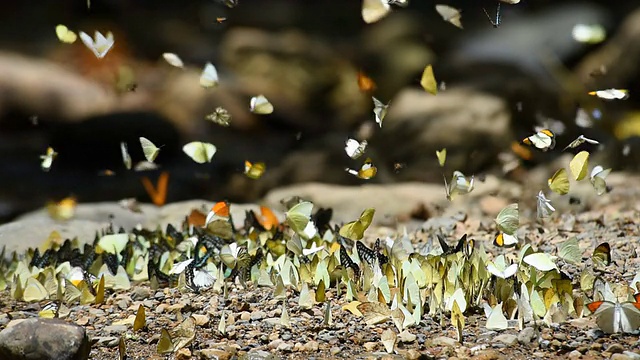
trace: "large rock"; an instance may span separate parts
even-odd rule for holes
[[[33,318],[21,321],[13,326],[11,324],[0,333],[0,358],[18,360],[46,360],[50,359],[63,360],[75,360],[88,359],[91,347],[88,337],[83,327],[68,323],[58,319],[51,319]]]

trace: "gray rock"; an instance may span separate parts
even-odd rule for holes
[[[525,328],[521,330],[518,334],[517,338],[518,342],[524,345],[530,344],[534,339],[536,335],[535,333],[535,329],[532,327],[525,327]]]
[[[516,335],[510,334],[502,334],[493,338],[494,343],[495,342],[499,342],[504,344],[507,346],[513,346],[517,344],[518,342],[518,338]]]
[[[20,322],[13,326],[9,326],[0,333],[0,359],[27,359],[32,360],[43,359],[71,359],[75,360],[88,359],[91,349],[91,345],[84,328],[58,319],[31,318]]]
[[[137,286],[138,287],[134,287],[132,292],[131,295],[132,300],[138,301],[141,300],[145,300],[151,297],[151,291],[149,288]]]
[[[262,350],[252,350],[250,351],[249,351],[245,354],[239,357],[240,360],[275,360],[279,358],[266,351]]]
[[[251,320],[254,321],[262,320],[262,319],[266,318],[266,313],[263,311],[258,310],[251,313]]]
[[[622,355],[624,355],[628,357],[629,359],[636,360],[640,360],[640,354],[630,351],[623,351]]]

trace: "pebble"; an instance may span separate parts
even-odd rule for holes
[[[564,333],[554,333],[553,336],[556,339],[562,341],[566,341],[567,339],[567,335]]]
[[[221,360],[227,360],[231,359],[232,355],[231,353],[223,350],[215,349],[204,349],[199,351],[196,355],[199,355],[200,359]]]
[[[284,341],[288,341],[292,339],[292,335],[289,333],[284,333],[286,334],[282,334],[281,337]]]
[[[493,342],[500,342],[506,345],[507,346],[513,346],[517,344],[518,342],[518,338],[516,335],[510,334],[502,334],[493,338]]]
[[[88,359],[91,349],[91,344],[84,328],[58,319],[30,318],[10,327],[9,326],[0,332],[0,359],[30,359],[34,360],[45,359]]]
[[[208,315],[197,314],[193,314],[190,316],[193,316],[195,320],[196,325],[201,326],[202,326],[208,323],[209,321],[210,320]]]
[[[622,354],[627,356],[629,359],[636,360],[640,360],[640,353],[636,353],[631,351],[624,351]]]
[[[240,314],[240,320],[244,321],[248,321],[251,320],[251,313],[244,311]]]
[[[492,349],[488,349],[480,352],[473,358],[476,360],[500,360],[505,359],[505,355],[504,357],[499,351]]]
[[[105,326],[103,330],[108,333],[119,333],[124,332],[127,330],[127,326],[125,325],[108,325],[110,326]]]
[[[292,343],[282,342],[277,348],[278,351],[289,352],[291,352],[293,349],[293,345]]]
[[[434,346],[444,346],[455,347],[458,343],[456,339],[451,338],[443,336],[439,336],[441,337],[437,337],[432,341]]]
[[[138,286],[139,287],[134,287],[131,294],[131,299],[135,301],[138,301],[145,300],[151,297],[151,291],[150,289],[146,287],[142,287]]]
[[[318,351],[319,347],[319,343],[315,341],[311,340],[312,341],[308,341],[303,347],[304,351],[314,352]]]
[[[190,360],[192,356],[192,355],[191,351],[187,348],[180,348],[175,354],[175,359],[178,360]]]
[[[267,317],[267,316],[266,312],[260,310],[256,310],[251,313],[250,318],[252,321],[256,321],[261,320]]]
[[[573,350],[566,356],[570,359],[579,359],[582,355],[583,354],[576,350]]]
[[[517,338],[519,343],[526,345],[531,343],[535,337],[535,329],[532,327],[525,327],[525,328],[521,330],[518,334]]]
[[[610,345],[606,348],[607,353],[608,352],[613,353],[622,353],[625,349],[622,345],[615,343]]]
[[[405,330],[400,333],[399,333],[397,337],[398,341],[402,342],[403,343],[410,343],[415,341],[417,337],[416,335],[406,330]]]
[[[99,336],[97,337],[92,337],[92,342],[94,342],[96,346],[101,347],[113,347],[118,345],[119,341],[119,337],[111,336]]]
[[[628,360],[633,359],[625,354],[619,353],[615,353],[611,355],[610,359],[613,360]]]
[[[335,346],[330,349],[330,352],[332,356],[336,356],[337,355],[343,351],[341,347],[337,346]]]
[[[378,345],[378,343],[376,342],[366,342],[363,345],[363,349],[364,347],[365,351],[370,352],[374,351]]]

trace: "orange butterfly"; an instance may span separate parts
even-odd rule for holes
[[[204,225],[206,226],[208,224],[216,217],[229,218],[230,216],[230,212],[229,203],[226,201],[222,201],[215,203],[208,215],[207,214],[206,220]]]
[[[272,210],[265,206],[261,206],[260,209],[261,211],[261,215],[258,220],[261,225],[267,230],[271,230],[273,228],[278,226],[279,225],[279,221],[275,214],[274,214]]]
[[[157,206],[161,206],[165,204],[166,200],[167,191],[169,178],[169,173],[165,171],[160,174],[158,181],[157,190],[151,182],[148,177],[143,177],[141,180],[144,187],[147,193],[151,199],[153,203]]]
[[[205,226],[206,221],[206,217],[203,213],[196,209],[192,209],[192,211],[191,212],[187,218],[187,224],[200,227]]]
[[[376,83],[373,79],[369,77],[361,71],[359,71],[357,75],[357,80],[358,86],[361,92],[365,92],[369,93],[374,91],[377,87]]]

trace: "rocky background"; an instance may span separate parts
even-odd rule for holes
[[[368,154],[378,167],[378,175],[368,183],[433,182],[440,184],[443,175],[433,152],[445,147],[449,151],[445,171],[501,175],[500,153],[509,152],[511,143],[531,134],[535,124],[556,119],[567,128],[557,139],[560,149],[580,134],[598,139],[605,146],[593,157],[615,170],[638,171],[640,160],[640,96],[640,13],[640,8],[631,1],[567,1],[523,0],[517,5],[501,4],[502,24],[494,29],[482,9],[495,14],[496,1],[441,1],[462,9],[463,31],[442,20],[431,1],[414,1],[406,8],[395,8],[392,14],[375,24],[365,25],[360,14],[361,1],[242,0],[231,9],[219,1],[89,1],[69,0],[37,4],[30,2],[8,2],[0,5],[0,218],[4,221],[72,194],[81,202],[114,201],[130,196],[147,203],[149,199],[140,182],[142,175],[155,179],[160,171],[142,172],[125,171],[120,158],[119,143],[127,140],[134,161],[143,160],[137,139],[143,135],[162,147],[157,163],[171,174],[167,202],[196,198],[240,202],[259,201],[269,190],[295,183],[318,182],[355,185],[366,182],[345,173],[344,166],[357,167],[362,162],[350,160],[343,151],[346,137],[369,138]],[[76,31],[113,31],[116,43],[104,59],[99,60],[79,41],[69,46],[58,41],[53,28],[61,23]],[[182,144],[194,140],[212,142],[219,148],[211,164],[197,165],[182,153]],[[570,31],[576,23],[602,24],[609,34],[603,43],[592,45],[575,42]],[[435,98],[418,85],[426,64],[433,64],[436,78],[447,86]],[[197,78],[208,60],[217,66],[222,85],[212,90],[201,89]],[[632,96],[626,101],[602,101],[585,93],[604,88],[628,88]],[[249,113],[249,98],[262,93],[276,106],[273,115],[261,116]],[[604,114],[591,129],[578,128],[574,123],[577,106]],[[373,121],[371,94],[392,105],[381,129]],[[204,120],[218,105],[227,108],[233,117],[228,129]],[[260,180],[252,180],[243,175],[245,160],[266,162],[268,170]],[[59,153],[49,173],[41,171],[39,157],[51,145]],[[372,93],[361,92],[356,80],[360,70],[376,81],[377,87]],[[160,57],[163,52],[176,52],[186,63],[185,69],[172,68]],[[546,166],[558,153],[537,153],[523,167]],[[527,181],[528,171],[511,172],[512,180]],[[105,168],[115,172],[115,176],[98,176]]]

